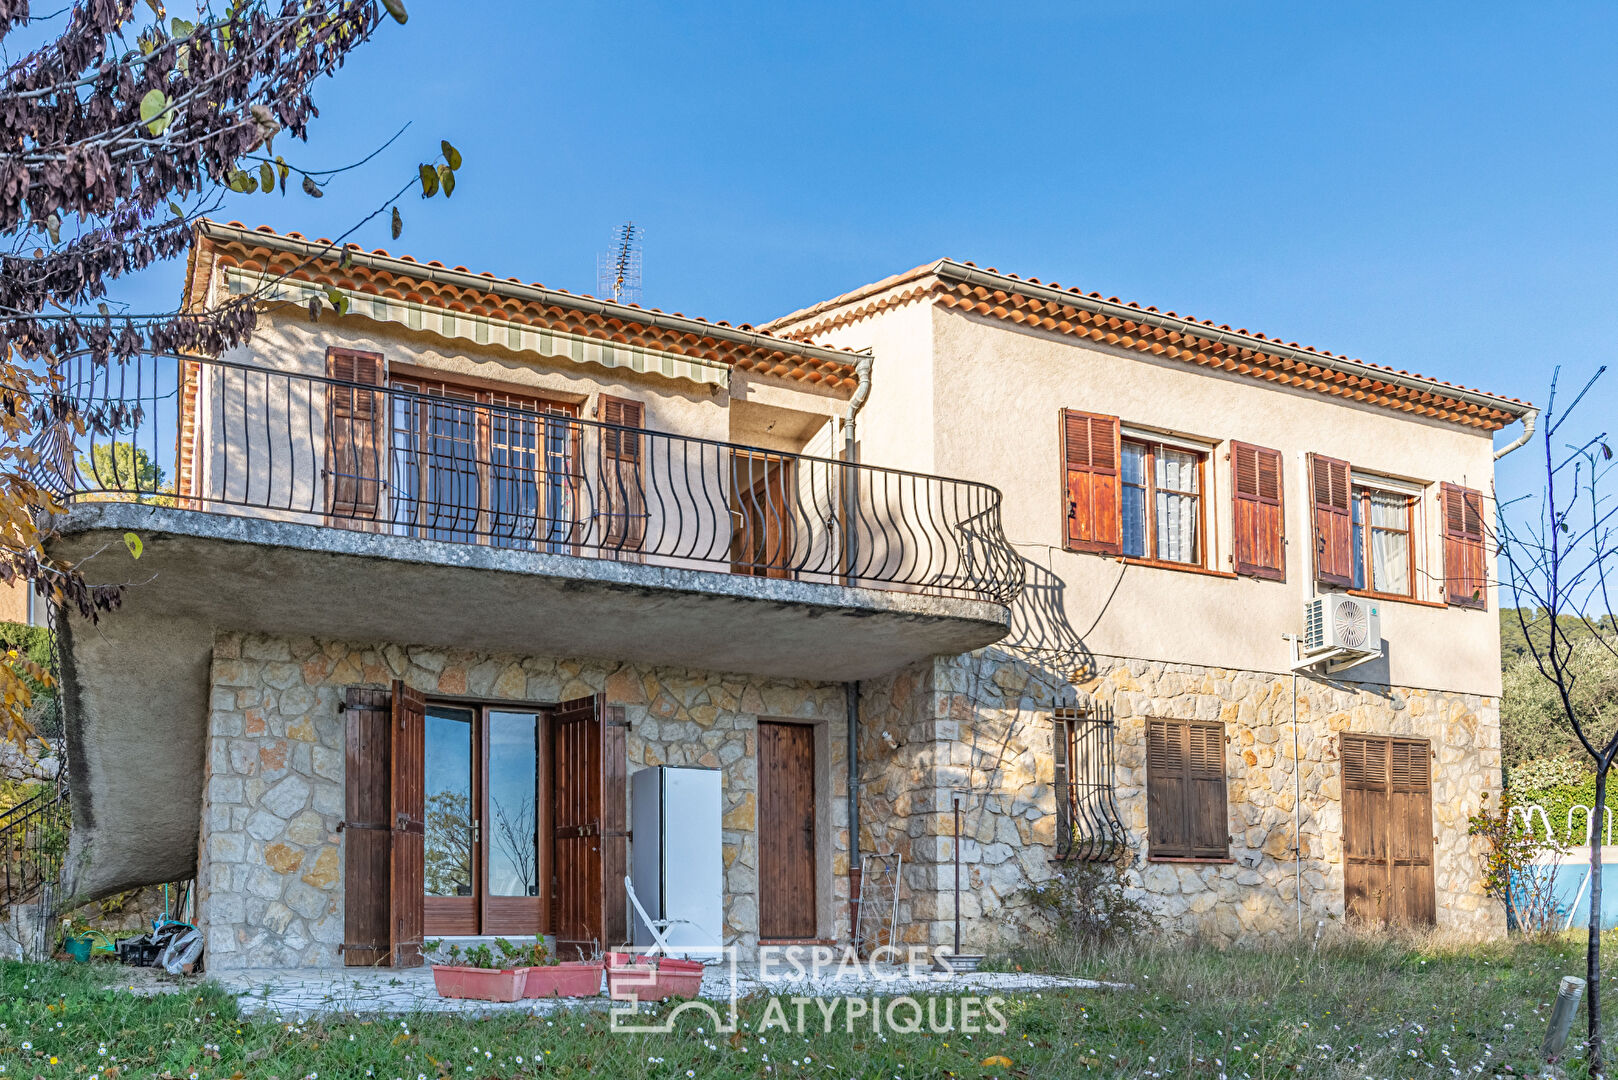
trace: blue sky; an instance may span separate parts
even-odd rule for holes
[[[943,255],[1138,301],[1541,402],[1555,363],[1582,374],[1608,358],[1613,341],[1618,159],[1618,6],[1586,4],[904,4],[584,4],[412,1],[408,26],[389,25],[316,95],[322,111],[309,146],[276,144],[302,163],[337,165],[366,153],[408,119],[414,126],[370,166],[333,187],[327,198],[235,196],[225,216],[319,236],[342,233],[448,137],[466,157],[453,200],[402,200],[406,234],[393,243],[381,218],[355,236],[362,244],[595,293],[595,259],[620,221],[645,224],[645,302],[664,309],[753,323]],[[180,267],[171,264],[121,291],[131,301],[170,304],[179,291]],[[1502,468],[1501,490],[1537,485],[1527,453]],[[1596,425],[1618,404],[1616,372],[1585,419]]]

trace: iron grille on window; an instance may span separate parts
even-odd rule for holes
[[[1124,831],[1115,798],[1113,775],[1113,721],[1093,713],[1063,708],[1053,714],[1053,746],[1057,811],[1056,858],[1067,860],[1106,861],[1116,857],[1124,844]]]

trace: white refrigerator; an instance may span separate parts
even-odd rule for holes
[[[649,919],[672,921],[663,933],[674,956],[709,957],[720,955],[723,941],[723,881],[721,776],[717,769],[669,766],[641,769],[632,775],[631,874],[634,891]],[[653,945],[654,939],[643,919],[631,907],[632,941],[637,947]]]

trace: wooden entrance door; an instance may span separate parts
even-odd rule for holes
[[[561,959],[586,958],[627,940],[627,899],[623,883],[627,871],[626,730],[622,707],[607,707],[603,695],[569,701],[557,707],[553,717],[551,758],[554,794],[552,838],[552,927]]]
[[[815,845],[816,826],[814,729],[810,725],[762,722],[758,726],[758,775],[759,897],[760,937],[767,939],[811,939],[817,937],[817,911]]]
[[[1346,914],[1351,918],[1400,926],[1431,926],[1436,919],[1431,797],[1431,753],[1429,741],[1354,734],[1342,735],[1343,821]]]
[[[417,758],[416,784],[424,796],[425,841],[423,857],[415,872],[414,890],[423,896],[425,931],[434,936],[494,934],[533,935],[546,930],[549,835],[548,714],[542,710],[436,704],[425,707],[425,754]]]

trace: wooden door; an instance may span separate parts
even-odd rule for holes
[[[627,901],[623,881],[627,868],[626,727],[621,707],[607,707],[603,694],[559,704],[552,718],[552,928],[561,959],[587,958],[627,939]]]
[[[733,456],[733,489],[735,493],[732,513],[735,523],[732,558],[734,572],[761,577],[786,578],[791,576],[794,563],[793,493],[792,462],[772,455],[737,452]]]
[[[342,955],[344,966],[373,966],[391,964],[390,939],[389,891],[391,838],[390,809],[391,706],[388,691],[355,688],[347,689],[343,706],[346,732],[345,779],[345,818],[343,822],[345,927]]]
[[[1424,740],[1346,734],[1342,736],[1343,824],[1346,914],[1371,923],[1407,926],[1432,926],[1436,917],[1431,798],[1430,744]]]
[[[814,780],[815,774],[814,730],[810,725],[762,722],[758,726],[758,780],[759,896],[760,937],[767,939],[811,939],[817,937],[817,910],[815,845],[816,823]]]
[[[390,904],[390,948],[395,966],[418,966],[423,962],[424,916],[423,876],[424,872],[424,762],[425,698],[396,679],[392,684],[391,792],[391,844],[389,882]]]

